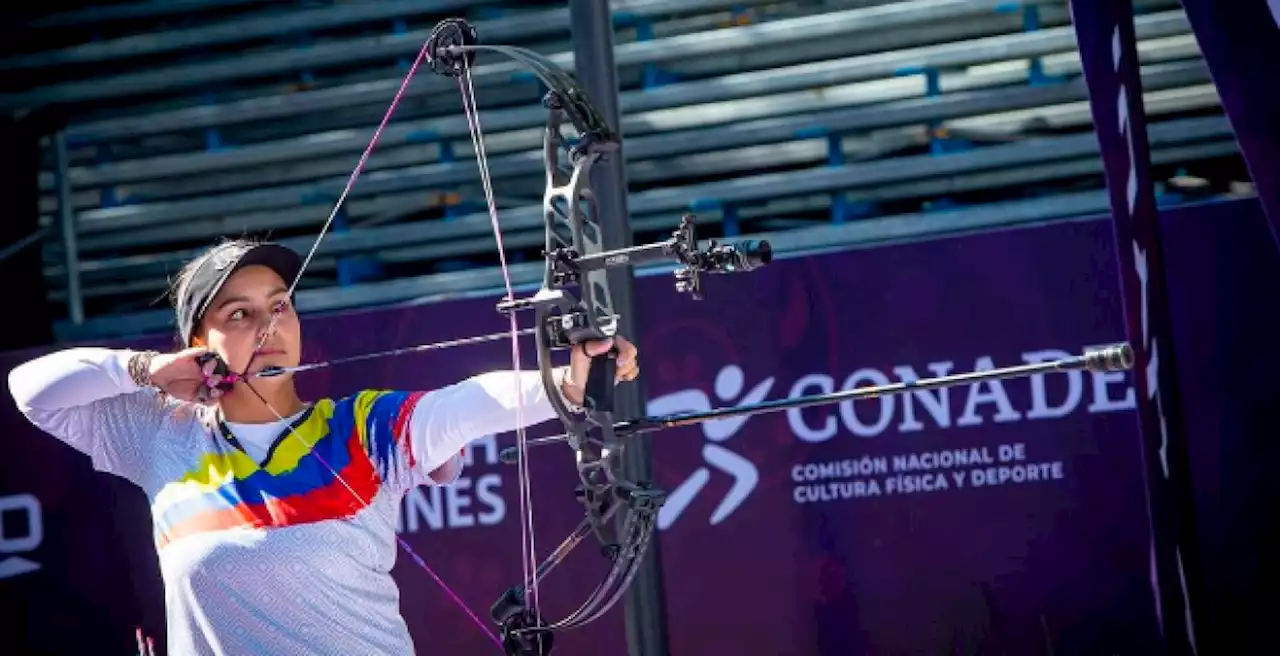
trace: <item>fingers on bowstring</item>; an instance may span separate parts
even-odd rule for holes
[[[170,394],[196,403],[210,405],[216,402],[223,394],[222,390],[213,387],[218,383],[211,381],[206,384],[207,377],[198,378],[175,378],[168,387],[172,388],[181,385],[180,390],[165,390]]]
[[[212,405],[216,403],[223,393],[220,389],[201,384],[198,389],[194,400],[198,403],[206,405]]]
[[[215,372],[203,371],[204,377],[203,384],[212,389],[217,390],[218,386],[222,384],[224,380],[224,376]]]

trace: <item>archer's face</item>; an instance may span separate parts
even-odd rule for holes
[[[220,355],[234,372],[244,372],[258,343],[262,340],[262,349],[252,361],[251,374],[269,365],[294,366],[300,362],[301,340],[299,319],[287,296],[287,284],[272,270],[266,266],[252,265],[239,270],[229,278],[211,302],[202,322],[200,336],[204,345]],[[263,340],[264,332],[270,327],[272,315],[277,309],[281,310],[271,333]],[[267,381],[284,379],[268,378],[262,380]]]

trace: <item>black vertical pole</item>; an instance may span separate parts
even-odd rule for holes
[[[618,85],[614,60],[613,25],[608,0],[569,0],[576,77],[600,109],[608,123],[621,135]],[[626,594],[625,607],[628,645],[630,656],[666,656],[667,647],[658,540],[650,542],[648,554]],[[623,156],[621,149],[593,166],[591,183],[597,199],[605,247],[609,249],[633,246],[627,203],[627,184]],[[608,271],[614,308],[620,316],[619,333],[633,338],[637,336],[634,305],[634,278],[630,267],[617,267]],[[623,458],[624,473],[632,480],[652,480],[649,437],[629,440]],[[620,417],[640,417],[646,408],[642,380],[618,388],[614,408]]]
[[[45,129],[34,117],[19,118],[3,114],[0,118],[0,151],[5,154],[4,175],[0,176],[0,195],[5,199],[6,213],[0,227],[0,274],[6,282],[6,296],[14,306],[23,308],[23,320],[10,322],[0,343],[0,351],[48,344],[53,341],[53,308],[48,299],[48,291],[43,272],[44,262],[42,244],[54,230],[40,227],[39,178],[41,159],[40,136]]]
[[[79,265],[79,254],[76,223],[69,175],[69,157],[65,130],[60,130],[53,136],[55,155],[55,175],[57,180],[59,220],[59,231],[64,251],[64,265],[66,272],[66,282],[68,317],[74,325],[81,325],[84,321],[84,310]]]
[[[1167,654],[1179,656],[1214,653],[1201,629],[1202,608],[1199,556],[1195,533],[1185,430],[1175,373],[1173,330],[1165,272],[1160,219],[1151,178],[1151,166],[1131,0],[1072,0],[1070,7],[1110,198],[1128,339],[1134,350],[1133,378],[1141,444],[1146,467],[1147,499],[1151,533],[1152,587]]]

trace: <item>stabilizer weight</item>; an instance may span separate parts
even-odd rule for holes
[[[1095,372],[1117,371],[1128,370],[1132,368],[1134,355],[1131,345],[1127,343],[1123,343],[1102,348],[1086,350],[1084,354],[1085,362],[1085,369]]]

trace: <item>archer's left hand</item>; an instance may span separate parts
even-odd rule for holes
[[[593,356],[604,354],[616,346],[618,350],[616,357],[616,375],[615,382],[628,382],[633,380],[639,375],[638,351],[635,345],[621,336],[585,342],[574,347],[571,352],[569,377],[562,389],[567,399],[574,404],[581,404],[585,393],[584,385],[587,378]]]

